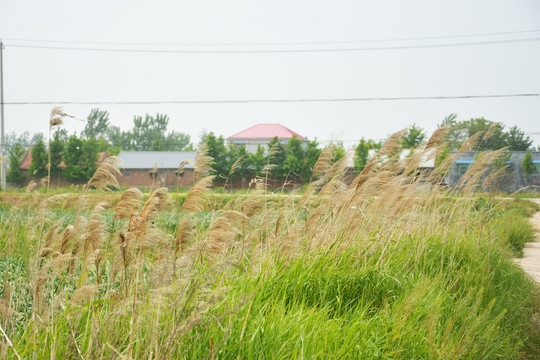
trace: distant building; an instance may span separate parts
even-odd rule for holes
[[[24,157],[19,168],[23,171],[28,171],[32,161],[32,156],[31,151],[28,151]],[[99,154],[98,152],[98,157],[97,164],[101,164],[101,163],[110,156],[107,152],[100,152]],[[62,161],[59,165],[60,168],[65,168],[66,166],[64,162]]]
[[[193,185],[194,181],[194,168],[196,152],[188,151],[122,151],[118,156],[121,161],[121,165],[122,175],[117,179],[121,185],[140,187],[148,187],[152,186],[159,187],[188,187]],[[189,161],[190,163],[185,164],[182,172],[178,172],[180,164],[185,161]]]
[[[21,172],[25,175],[26,179],[21,185],[26,186],[32,179],[32,174],[29,174],[29,169],[32,162],[32,156],[31,151],[28,151],[23,158],[19,168],[20,168]],[[59,187],[60,186],[70,186],[73,182],[65,180],[61,174],[55,175],[51,174],[51,185]],[[99,165],[110,156],[107,152],[99,152],[98,155],[97,165]],[[66,167],[65,163],[62,161],[58,167],[62,169]]]
[[[501,191],[514,192],[521,190],[540,191],[540,152],[531,152],[534,167],[533,174],[526,174],[522,165],[526,151],[513,151],[506,162],[508,170],[507,174],[501,179],[500,188]],[[444,182],[450,187],[456,185],[474,162],[478,153],[476,152],[469,152],[458,156],[456,160],[452,165],[450,170]]]
[[[247,151],[255,154],[259,145],[266,148],[268,144],[274,137],[278,137],[280,143],[286,145],[290,139],[296,136],[296,138],[302,141],[306,141],[308,139],[280,124],[257,124],[245,130],[233,135],[228,138],[228,143],[234,145],[244,145]]]

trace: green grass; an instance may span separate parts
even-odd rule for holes
[[[36,258],[40,236],[35,234],[43,223],[45,233],[57,221],[62,228],[74,222],[76,211],[73,207],[49,209],[45,223],[30,207],[0,209],[0,304],[1,324],[21,358],[116,358],[120,355],[135,358],[287,359],[292,358],[353,359],[532,359],[540,357],[540,334],[533,320],[539,311],[538,289],[511,260],[532,237],[533,231],[527,219],[537,208],[524,201],[499,202],[478,197],[469,202],[448,196],[433,200],[420,197],[414,209],[403,218],[387,218],[389,210],[366,207],[365,214],[325,210],[314,231],[303,230],[315,207],[308,212],[297,207],[298,199],[264,198],[263,203],[268,209],[248,219],[228,248],[221,253],[207,254],[195,246],[209,238],[209,229],[227,206],[238,210],[245,197],[234,196],[229,204],[208,200],[204,213],[188,214],[179,211],[184,195],[173,198],[173,208],[158,215],[151,224],[163,232],[160,238],[148,243],[140,264],[140,277],[135,277],[137,266],[128,271],[129,288],[125,295],[122,269],[115,274],[114,241],[105,258],[106,266],[99,287],[97,283],[97,268],[79,261],[73,274],[55,264],[55,258]],[[195,221],[193,248],[187,247],[177,260],[171,259],[170,246],[180,218],[189,217]],[[47,275],[39,304],[34,296],[39,277]],[[15,352],[2,339],[0,357],[15,358]],[[347,215],[362,220],[361,227],[351,230]],[[112,209],[103,212],[105,223],[112,224]],[[123,220],[116,223],[115,229],[123,229],[127,223]],[[97,288],[85,293],[81,283]],[[89,219],[90,209],[78,213]],[[278,227],[280,211],[286,214]]]

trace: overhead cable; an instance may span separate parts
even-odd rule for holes
[[[162,42],[108,42],[86,41],[71,41],[61,40],[39,39],[11,38],[3,39],[9,41],[43,43],[70,44],[75,45],[79,44],[92,45],[119,46],[278,46],[301,45],[311,45],[344,44],[365,43],[386,42],[409,41],[428,40],[477,37],[494,36],[540,32],[540,29],[533,29],[531,30],[510,31],[502,32],[494,32],[470,34],[447,35],[439,36],[414,37],[404,38],[395,38],[356,40],[319,41],[289,42],[256,42],[222,43],[184,43]]]
[[[540,93],[522,93],[520,94],[502,94],[480,95],[435,96],[396,97],[375,97],[353,98],[315,98],[293,99],[259,99],[203,100],[160,100],[154,101],[150,100],[146,101],[50,101],[14,101],[4,102],[5,105],[137,105],[141,104],[146,105],[175,104],[232,104],[255,103],[297,103],[320,102],[354,102],[377,101],[400,101],[423,100],[440,100],[463,99],[496,98],[536,97],[540,97]]]
[[[532,38],[510,39],[456,43],[427,44],[411,45],[403,45],[380,47],[341,48],[290,49],[279,49],[237,50],[190,50],[168,49],[138,49],[116,48],[78,47],[47,45],[11,44],[7,44],[6,47],[24,48],[54,50],[82,51],[128,53],[159,53],[163,54],[167,53],[192,54],[253,54],[276,53],[320,53],[343,52],[379,51],[388,50],[418,49],[429,48],[436,48],[487,45],[539,41],[540,37],[534,37]]]

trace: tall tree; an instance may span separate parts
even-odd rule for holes
[[[82,141],[81,156],[79,161],[81,169],[82,180],[88,181],[93,175],[97,169],[98,153],[98,142],[94,139],[87,139]]]
[[[132,143],[132,135],[130,131],[122,131],[119,127],[115,126],[110,126],[107,131],[106,135],[112,147],[119,148],[125,150],[134,150]]]
[[[213,174],[225,178],[227,177],[230,171],[230,161],[228,157],[227,150],[225,146],[223,136],[216,137],[214,133],[210,132],[205,138],[205,142],[207,146],[207,155],[212,157],[214,159],[212,166],[214,170]]]
[[[520,130],[517,126],[513,126],[504,134],[506,144],[509,148],[509,150],[514,151],[526,151],[529,149],[533,142],[528,136],[526,137],[524,132]]]
[[[312,175],[313,169],[322,151],[318,146],[319,145],[316,140],[314,140],[307,143],[305,151],[305,167],[303,172],[302,177],[305,181],[309,181]]]
[[[109,126],[109,115],[107,111],[103,110],[99,110],[98,108],[93,108],[88,116],[85,127],[80,136],[85,139],[98,139],[106,136],[106,132]]]
[[[411,149],[415,148],[424,140],[425,136],[425,134],[422,128],[416,126],[416,124],[412,124],[408,129],[403,138],[401,142],[403,148],[407,149]]]
[[[51,162],[51,175],[56,175],[61,174],[62,170],[60,166],[62,159],[64,148],[64,142],[61,138],[62,134],[56,131],[52,140],[49,145],[50,146]]]
[[[476,151],[493,150],[502,148],[506,146],[503,129],[504,129],[504,125],[487,120],[483,118],[475,118],[465,121],[453,122],[446,136],[447,140],[447,145],[451,151],[459,149],[464,142],[475,134],[480,133],[479,141],[477,145],[470,149]]]
[[[268,154],[267,159],[268,163],[274,166],[270,173],[270,178],[274,179],[278,179],[286,177],[286,172],[284,166],[286,155],[284,148],[277,136],[268,143]]]
[[[141,116],[134,116],[133,127],[130,131],[121,131],[118,127],[110,126],[106,133],[111,146],[125,150],[144,151],[181,151],[188,147],[190,142],[190,136],[184,133],[172,131],[167,132],[167,128],[170,118],[166,115],[158,113],[155,117],[148,114],[144,118]]]
[[[68,180],[73,181],[83,180],[85,178],[83,170],[81,164],[82,152],[83,141],[76,136],[72,134],[69,138],[65,145],[64,162],[66,166],[62,171],[63,176]]]
[[[289,139],[285,153],[285,160],[283,165],[283,169],[286,174],[291,177],[296,179],[303,176],[305,173],[305,152],[302,146],[302,141],[293,136],[293,138]]]
[[[265,148],[259,145],[255,154],[248,154],[249,162],[249,163],[254,171],[255,175],[258,175],[261,171],[267,164],[267,159],[265,155]]]
[[[42,178],[46,176],[48,172],[47,169],[48,159],[48,155],[43,140],[39,140],[36,144],[32,149],[31,153],[32,155],[32,160],[29,168],[29,172],[31,176],[38,178]]]
[[[230,164],[229,168],[229,172],[234,171],[230,175],[230,179],[247,178],[252,172],[252,170],[250,161],[251,159],[244,145],[229,145],[227,153],[228,158],[227,163]],[[231,167],[235,164],[235,170]]]
[[[529,150],[527,152],[524,157],[522,162],[522,166],[527,177],[534,172],[535,168],[535,166],[532,160],[532,156]]]
[[[364,169],[368,162],[369,158],[369,141],[366,141],[363,137],[355,149],[354,158],[353,163],[354,161],[354,169],[356,173],[359,173]]]
[[[20,168],[22,158],[25,152],[21,145],[16,145],[10,149],[9,154],[10,163],[10,167],[9,171],[6,176],[7,181],[14,184],[18,184],[23,181],[25,177]]]

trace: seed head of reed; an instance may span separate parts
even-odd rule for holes
[[[63,123],[63,118],[68,117],[78,120],[80,120],[79,119],[75,117],[64,112],[62,107],[56,107],[51,110],[50,119],[49,125],[51,129],[56,126],[62,125]]]
[[[38,185],[36,181],[32,180],[31,180],[27,186],[25,190],[26,193],[28,193],[32,191],[37,188]]]
[[[386,156],[391,155],[398,151],[401,147],[401,142],[403,138],[403,137],[408,130],[409,129],[403,129],[391,135],[381,148],[378,153],[381,156]]]
[[[194,173],[196,181],[208,175],[214,169],[210,165],[214,159],[210,156],[208,156],[208,149],[206,144],[202,144],[197,152],[195,162],[195,168]]]
[[[186,212],[199,212],[203,210],[203,203],[202,205],[204,195],[208,192],[214,178],[214,176],[207,176],[198,181],[192,188],[188,193],[184,202],[182,206],[182,210]]]
[[[334,159],[335,149],[335,145],[331,144],[325,148],[322,152],[314,166],[313,171],[312,178],[316,178],[321,175],[327,172],[331,168],[332,164],[332,160]]]
[[[93,187],[97,189],[108,190],[108,187],[111,186],[117,188],[120,186],[116,178],[116,176],[122,175],[118,167],[121,165],[120,159],[115,156],[111,156],[103,161],[87,184],[87,188]]]
[[[475,148],[479,145],[480,140],[484,134],[483,131],[480,131],[475,134],[465,141],[458,151],[458,154],[462,154]]]
[[[176,176],[177,178],[181,177],[184,172],[184,170],[185,166],[189,164],[193,164],[194,163],[190,160],[182,160],[184,161],[180,162],[179,167],[178,167]]]
[[[71,297],[70,302],[74,303],[75,304],[81,304],[88,301],[89,300],[94,296],[96,295],[99,289],[97,285],[86,285],[81,287],[74,291]]]
[[[178,226],[177,235],[175,240],[175,244],[174,248],[175,252],[175,256],[178,257],[178,255],[187,245],[193,237],[193,232],[192,230],[195,225],[195,222],[186,216],[179,222]]]
[[[142,204],[143,194],[139,189],[135,188],[130,188],[123,192],[114,212],[115,214],[115,218],[122,219],[128,218],[132,215],[137,212]]]
[[[445,140],[446,135],[450,129],[450,127],[448,126],[443,126],[445,127],[441,127],[434,131],[432,135],[428,141],[425,147],[426,150],[432,148],[437,147],[443,144]]]

